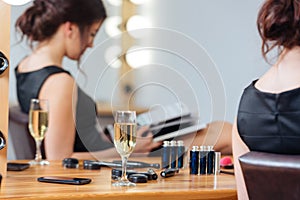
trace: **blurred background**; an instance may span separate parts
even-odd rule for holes
[[[70,71],[77,80],[80,86],[99,103],[99,107],[107,108],[111,110],[119,106],[125,106],[150,110],[155,107],[162,107],[178,102],[182,102],[204,123],[216,120],[224,120],[233,122],[237,109],[239,99],[244,88],[253,80],[257,78],[269,68],[260,54],[260,40],[256,27],[256,16],[262,0],[241,1],[237,0],[137,0],[104,0],[108,13],[108,17],[95,39],[94,48],[87,51],[79,63],[65,59],[64,64],[65,68]],[[15,33],[14,25],[17,18],[31,3],[21,6],[12,6],[11,21],[10,94],[9,100],[11,105],[17,104],[14,69],[20,61],[30,50],[25,42],[19,42],[19,36]]]

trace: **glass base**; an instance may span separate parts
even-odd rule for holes
[[[28,163],[31,165],[48,165],[51,163],[49,161],[45,160],[38,161],[34,160],[33,160]]]
[[[129,181],[128,180],[124,181],[120,180],[120,181],[112,183],[113,186],[136,186],[136,184]]]

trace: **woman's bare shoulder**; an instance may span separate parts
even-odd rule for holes
[[[74,97],[74,94],[76,97],[77,91],[77,87],[76,82],[72,76],[71,76],[67,73],[58,73],[52,75],[48,78],[47,79],[43,85],[40,92],[40,96],[42,97],[44,96],[49,98],[47,99],[50,99],[54,97],[57,99],[69,99]]]

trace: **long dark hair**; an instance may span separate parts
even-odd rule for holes
[[[262,6],[258,14],[257,23],[258,30],[260,35],[262,39],[262,45],[261,49],[263,57],[267,60],[267,54],[273,49],[277,47],[280,54],[284,48],[289,49],[300,45],[300,0],[266,0]]]
[[[22,35],[22,40],[25,35],[31,44],[35,41],[39,42],[43,41],[52,37],[57,30],[60,25],[68,21],[74,23],[78,25],[82,34],[84,34],[85,30],[91,25],[95,22],[106,19],[106,12],[103,4],[101,0],[35,0],[32,6],[27,9],[18,19],[15,25],[18,31],[20,31]]]

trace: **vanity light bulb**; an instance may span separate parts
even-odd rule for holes
[[[24,5],[32,1],[33,0],[1,0],[10,5],[16,6],[23,5]]]
[[[107,0],[107,2],[113,6],[121,6],[122,4],[122,0]]]
[[[130,0],[131,2],[137,5],[139,5],[143,4],[147,2],[147,0]]]
[[[133,68],[137,68],[142,67],[146,65],[149,65],[151,61],[151,54],[150,50],[141,48],[133,47],[127,51],[125,56],[126,60],[127,63]]]

